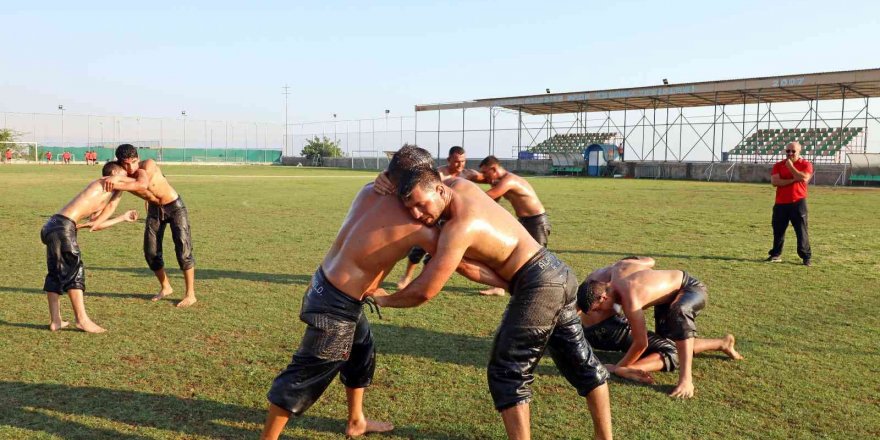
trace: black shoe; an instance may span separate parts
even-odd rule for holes
[[[782,260],[780,256],[769,256],[763,261],[767,262],[776,263],[782,262]]]
[[[803,261],[803,265],[809,267],[813,266],[810,259],[804,259]]]

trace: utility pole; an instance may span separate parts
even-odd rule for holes
[[[288,105],[289,87],[286,83],[283,89],[283,94],[285,98],[285,114],[284,147],[285,153],[287,153],[288,147],[288,142],[289,137],[288,130]]]

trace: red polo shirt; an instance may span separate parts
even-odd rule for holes
[[[807,197],[807,181],[803,181],[776,188],[775,204],[785,204],[794,203]],[[775,174],[784,179],[792,179],[794,176],[785,164],[785,160],[773,164],[771,175]],[[813,167],[811,163],[805,159],[799,158],[793,165],[798,171],[813,174]]]

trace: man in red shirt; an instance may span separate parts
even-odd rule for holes
[[[5,155],[6,163],[11,163],[11,162],[13,155],[12,150],[8,148],[7,148],[5,152]]]
[[[64,164],[68,164],[70,163],[71,155],[69,152],[65,151],[62,155],[62,159]]]
[[[797,236],[797,252],[805,266],[811,266],[811,252],[808,235],[808,216],[806,199],[807,195],[807,183],[813,175],[813,165],[808,161],[800,157],[801,145],[797,142],[792,142],[785,147],[786,160],[775,163],[771,172],[771,183],[776,189],[775,204],[773,208],[772,225],[774,238],[773,247],[769,252],[768,262],[781,262],[781,256],[786,230],[790,221]]]
[[[51,163],[52,159],[52,155],[51,151],[47,151],[45,155],[45,157],[47,161],[47,163]]]

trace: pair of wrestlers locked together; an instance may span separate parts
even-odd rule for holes
[[[300,318],[308,327],[289,365],[276,377],[267,395],[270,405],[263,433],[265,440],[278,438],[291,415],[301,415],[320,397],[338,373],[346,390],[349,412],[346,433],[351,436],[391,430],[392,424],[365,419],[362,406],[365,387],[371,383],[375,365],[375,350],[370,328],[362,309],[366,300],[384,307],[416,307],[435,297],[455,270],[474,281],[510,290],[510,301],[496,333],[488,367],[489,390],[510,439],[530,439],[530,386],[536,365],[547,347],[559,370],[587,401],[597,438],[612,438],[608,373],[587,344],[576,307],[577,279],[573,271],[532,237],[520,223],[476,185],[464,179],[441,180],[429,152],[413,146],[404,146],[392,157],[387,175],[397,187],[398,198],[379,194],[370,183],[358,193],[334,243],[314,275],[302,303]],[[391,296],[378,286],[397,262],[405,257],[413,246],[420,246],[434,256],[421,274],[404,288]],[[434,227],[440,219],[446,220],[442,228]]]
[[[488,183],[492,185],[486,194],[496,201],[503,197],[510,202],[520,222],[538,243],[546,248],[550,232],[551,226],[545,210],[536,193],[527,181],[504,169],[496,157],[488,156],[479,165],[480,171],[466,168],[466,160],[465,150],[459,146],[452,146],[448,152],[447,165],[437,168],[442,181],[459,177],[478,183]],[[426,265],[431,256],[419,247],[414,247],[408,255],[408,262],[404,275],[398,283],[398,289],[403,289],[411,281],[418,263],[422,260]],[[380,175],[376,183],[383,193],[393,193],[393,186],[384,175]],[[480,291],[480,294],[490,296],[504,296],[504,288],[494,287]]]
[[[194,262],[188,213],[179,195],[170,185],[153,159],[140,161],[136,148],[129,144],[122,144],[116,150],[117,161],[106,163],[102,169],[102,178],[95,180],[48,220],[41,230],[41,240],[47,247],[47,272],[43,289],[47,294],[50,316],[50,330],[55,331],[70,325],[61,318],[60,297],[65,291],[69,295],[74,313],[77,328],[94,334],[106,331],[90,319],[84,307],[85,274],[83,261],[77,239],[77,230],[83,228],[96,232],[124,221],[131,222],[138,220],[137,211],[131,210],[110,220],[119,203],[124,190],[144,199],[147,205],[147,214],[144,236],[144,254],[147,262],[160,284],[160,292],[151,299],[156,302],[174,292],[164,268],[162,245],[165,229],[170,226],[178,263],[184,274],[186,293],[184,299],[178,303],[177,307],[188,307],[196,302],[194,286]],[[84,219],[90,219],[84,223],[77,223]]]

